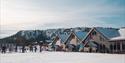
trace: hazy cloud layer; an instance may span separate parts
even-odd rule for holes
[[[0,6],[1,12],[1,18],[0,22],[1,30],[14,30],[31,29],[42,29],[66,27],[78,27],[82,26],[91,27],[95,26],[112,27],[123,27],[125,22],[125,0],[0,0],[1,8]]]

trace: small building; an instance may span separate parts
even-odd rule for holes
[[[73,31],[72,31],[69,36],[66,40],[66,44],[65,42],[66,47],[66,51],[79,51],[79,49],[80,49],[82,44],[80,44],[80,43],[84,37],[85,37],[88,32],[82,31],[75,31],[77,32]]]
[[[110,44],[110,49],[112,53],[125,53],[125,28],[120,28],[119,30],[120,36],[116,37],[113,38],[109,40]]]
[[[95,27],[97,28],[92,28],[89,32],[85,39],[83,39],[82,43],[84,46],[84,51],[89,52],[101,52],[114,53],[112,52],[119,53],[117,52],[123,51],[124,46],[123,48],[123,46],[125,42],[124,41],[125,37],[122,38],[124,39],[118,39],[119,36],[120,38],[122,33],[123,35],[123,31],[121,34],[120,31],[121,30],[113,28],[109,28]],[[118,40],[114,40],[116,37],[117,39]],[[121,43],[122,46],[120,46]],[[117,47],[116,45],[117,43]],[[113,48],[113,51],[112,50]]]
[[[68,36],[68,34],[58,34],[55,38],[51,44],[52,48],[56,51],[65,51],[65,43]]]

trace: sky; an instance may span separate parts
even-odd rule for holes
[[[104,27],[125,27],[125,0],[0,0],[0,29],[3,30],[17,30],[14,32],[17,32],[19,30],[34,30],[38,29],[43,30],[41,29],[59,28],[77,27],[97,27],[95,26]],[[11,32],[4,32],[5,34],[7,33],[11,34]],[[4,31],[1,31],[1,35],[3,32]]]

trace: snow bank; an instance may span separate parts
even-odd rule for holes
[[[41,53],[14,53],[0,54],[0,63],[125,63],[125,55],[123,54],[109,54],[93,53],[81,53],[77,52],[79,53],[75,52],[77,53],[73,52],[43,52]]]

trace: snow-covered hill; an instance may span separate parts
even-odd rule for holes
[[[78,27],[74,28],[67,28],[63,29],[65,28],[54,29],[40,30],[22,30],[13,35],[10,36],[2,39],[0,39],[0,42],[17,42],[15,41],[21,40],[21,42],[26,41],[24,42],[29,42],[34,41],[32,42],[39,41],[47,40],[51,40],[57,35],[55,34],[69,33],[73,30],[73,31],[77,31],[81,30],[82,31],[86,31],[90,30],[90,28],[84,27]]]
[[[8,54],[10,53],[4,54],[0,54],[0,63],[125,63],[125,55],[123,54],[108,54],[92,53],[88,53],[72,52],[43,52],[39,53],[14,53]]]
[[[39,35],[42,35],[43,31],[37,30],[21,30],[23,31],[19,31],[16,35],[20,36],[26,39],[27,39],[27,40],[32,38],[33,39],[37,38]]]

